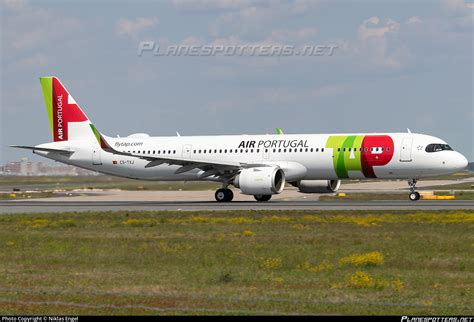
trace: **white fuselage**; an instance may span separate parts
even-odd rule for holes
[[[273,164],[284,170],[286,181],[309,180],[330,180],[350,178],[365,179],[375,178],[388,179],[416,179],[447,174],[463,169],[467,164],[466,158],[456,151],[450,150],[427,152],[426,147],[431,144],[447,144],[442,140],[432,136],[410,133],[370,133],[366,134],[313,134],[265,135],[197,136],[155,137],[143,136],[139,137],[107,138],[113,149],[143,156],[171,156],[192,162],[199,161],[240,162],[258,164]],[[35,153],[61,162],[111,175],[146,180],[200,180],[204,170],[195,168],[180,174],[174,173],[182,166],[165,164],[148,167],[149,161],[133,156],[122,156],[102,150],[96,141],[85,139],[42,144],[38,147],[46,147],[75,150],[71,155],[62,155],[41,151]],[[206,176],[203,180],[221,181],[218,176]]]

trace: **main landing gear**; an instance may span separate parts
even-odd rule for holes
[[[227,188],[220,188],[222,189],[218,189],[215,193],[215,198],[217,202],[231,202],[233,199],[234,195],[232,190]],[[270,200],[272,196],[273,195],[254,195],[255,200],[259,202],[265,202]]]
[[[220,188],[222,189],[218,189],[215,193],[215,198],[217,202],[231,202],[234,196],[232,190],[227,188]]]
[[[417,179],[412,179],[408,181],[409,187],[410,185],[410,190],[409,199],[412,201],[416,201],[420,199],[420,194],[415,190],[416,188]]]
[[[266,202],[270,200],[272,196],[273,195],[254,195],[255,200],[259,202]]]

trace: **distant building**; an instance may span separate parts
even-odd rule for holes
[[[101,175],[97,172],[91,171],[59,163],[57,164],[50,164],[42,162],[33,162],[26,158],[22,158],[21,160],[17,161],[12,161],[3,166],[0,167],[0,174],[10,176],[90,176]]]

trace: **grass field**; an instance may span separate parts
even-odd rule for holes
[[[236,212],[128,212],[4,215],[0,216],[0,313],[5,314],[314,314],[414,314],[423,315],[474,314],[474,212],[435,211],[431,212],[303,212],[273,211],[265,212],[244,211]]]
[[[408,200],[408,192],[392,193],[378,193],[356,192],[350,192],[344,196],[340,196],[336,194],[323,195],[319,197],[319,201],[371,201],[394,200]],[[456,191],[454,194],[456,200],[474,200],[474,191]],[[435,195],[451,195],[450,191],[435,191]]]
[[[180,181],[176,182],[150,181],[137,180],[101,175],[99,176],[55,177],[22,177],[6,176],[0,177],[0,188],[8,189],[19,188],[23,190],[34,189],[44,190],[59,189],[63,190],[84,189],[119,189],[132,191],[137,190],[188,190],[192,191],[199,190],[216,190],[221,185],[211,182],[184,182]]]
[[[0,193],[0,200],[24,199],[39,198],[47,198],[54,197],[54,193],[52,192],[38,192],[36,193]]]
[[[420,190],[431,190],[435,189],[442,190],[470,190],[474,191],[474,183],[472,182],[463,182],[465,183],[460,183],[456,184],[439,186],[430,186],[421,188]]]

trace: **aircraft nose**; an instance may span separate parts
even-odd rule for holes
[[[458,153],[458,155],[456,159],[456,165],[459,170],[461,170],[465,169],[468,165],[468,160],[460,153]]]

